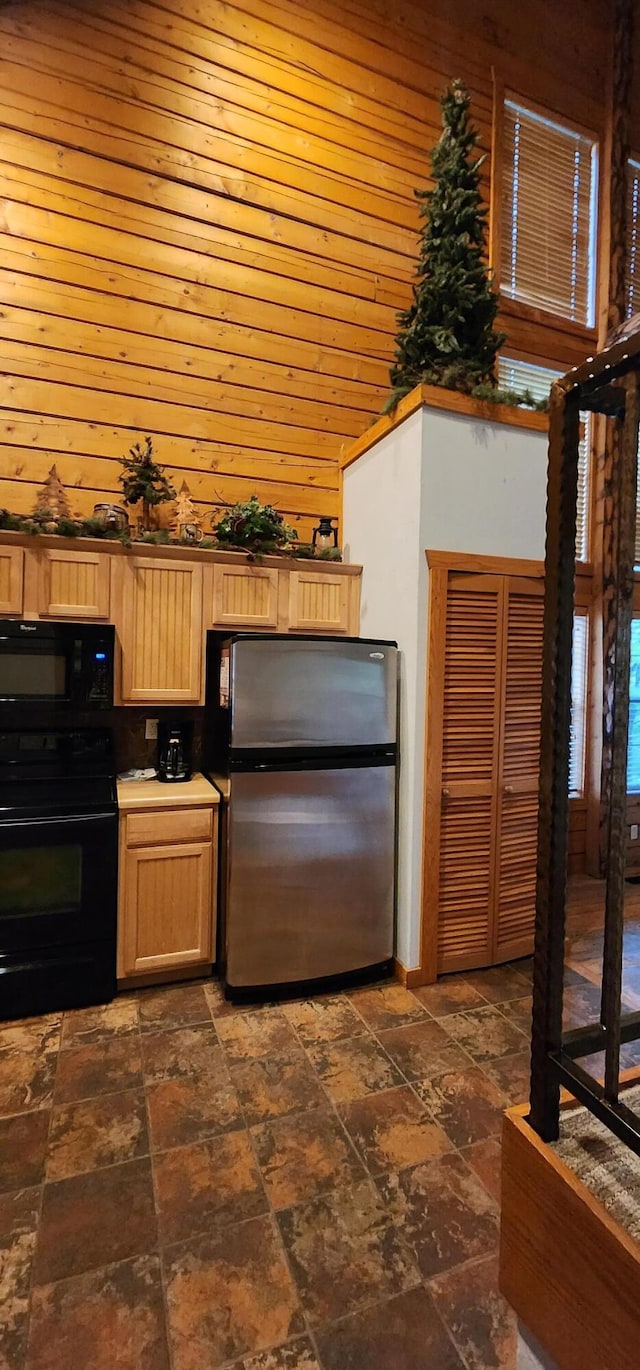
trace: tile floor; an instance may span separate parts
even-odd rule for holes
[[[412,994],[395,984],[250,1010],[231,1008],[214,981],[131,993],[108,1006],[0,1026],[0,1370],[217,1370],[514,1370],[516,1324],[497,1291],[500,1131],[502,1109],[527,1095],[531,962],[520,962],[498,969],[453,977]],[[570,1019],[593,1007],[597,931],[589,927],[574,938],[567,1007]],[[628,967],[629,994],[640,993],[640,955]]]

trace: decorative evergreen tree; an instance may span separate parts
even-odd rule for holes
[[[55,465],[52,465],[46,479],[38,494],[34,511],[34,515],[41,518],[45,517],[52,521],[62,518],[70,518],[70,511],[68,497]]]
[[[389,412],[416,384],[425,383],[471,393],[477,386],[494,387],[496,354],[505,338],[493,329],[498,306],[485,263],[486,210],[481,201],[479,186],[483,156],[473,157],[480,137],[469,121],[470,96],[462,82],[454,80],[441,98],[443,132],[431,155],[433,189],[415,192],[423,225],[412,305],[398,315],[399,331],[396,343],[396,359],[390,373],[393,393],[383,412]]]
[[[139,442],[131,448],[129,458],[120,458],[124,471],[120,478],[125,503],[132,505],[142,501],[142,528],[149,531],[151,527],[151,508],[175,498],[176,492],[164,473],[164,469],[153,460],[153,445],[151,437],[146,436],[144,449]]]
[[[188,484],[184,480],[176,497],[176,504],[171,529],[175,536],[183,536],[182,530],[186,527],[194,528],[197,537],[201,533],[202,521],[192,500]]]

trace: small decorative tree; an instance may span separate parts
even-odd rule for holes
[[[183,480],[181,487],[177,495],[174,516],[172,521],[171,530],[174,535],[186,541],[197,541],[202,535],[202,521],[192,500],[187,482]]]
[[[54,522],[60,519],[68,519],[70,515],[70,508],[65,489],[54,464],[51,468],[44,484],[39,491],[34,509],[34,516],[38,519]]]
[[[152,437],[146,436],[144,449],[139,442],[131,448],[129,457],[120,458],[124,470],[119,478],[123,488],[124,503],[132,505],[142,502],[142,517],[141,524],[143,531],[149,531],[152,526],[151,510],[162,504],[175,498],[176,492],[164,473],[164,469],[154,461]]]
[[[416,384],[427,383],[471,393],[476,387],[496,386],[495,369],[496,355],[505,337],[493,329],[499,301],[491,286],[485,261],[486,209],[482,204],[479,187],[483,156],[473,157],[480,137],[469,121],[470,96],[461,81],[454,80],[441,98],[443,132],[431,155],[433,189],[416,191],[423,223],[412,305],[398,315],[399,329],[396,342],[396,360],[390,371],[393,392],[383,411],[388,413]]]

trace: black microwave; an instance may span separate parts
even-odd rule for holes
[[[113,625],[15,620],[0,620],[0,702],[20,706],[48,705],[72,707],[77,710],[111,708],[113,704],[113,689],[115,634]]]

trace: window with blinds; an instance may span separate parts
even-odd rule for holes
[[[574,613],[572,645],[571,714],[569,768],[569,798],[580,798],[584,795],[586,751],[587,719],[589,627],[587,609]]]
[[[504,139],[501,232],[501,290],[504,295],[589,327],[593,324],[597,179],[597,144],[593,139],[544,117],[508,99],[504,105]]]
[[[626,316],[629,317],[640,309],[640,162],[629,158],[627,181],[627,209],[626,218],[627,240],[626,282]]]
[[[500,356],[498,364],[498,382],[501,387],[521,392],[529,390],[536,400],[547,398],[552,384],[562,373],[556,370]],[[578,496],[576,522],[576,559],[583,561],[588,559],[589,510],[590,438],[590,414],[582,414],[582,433],[579,449],[578,482]],[[640,537],[640,524],[637,531]]]

